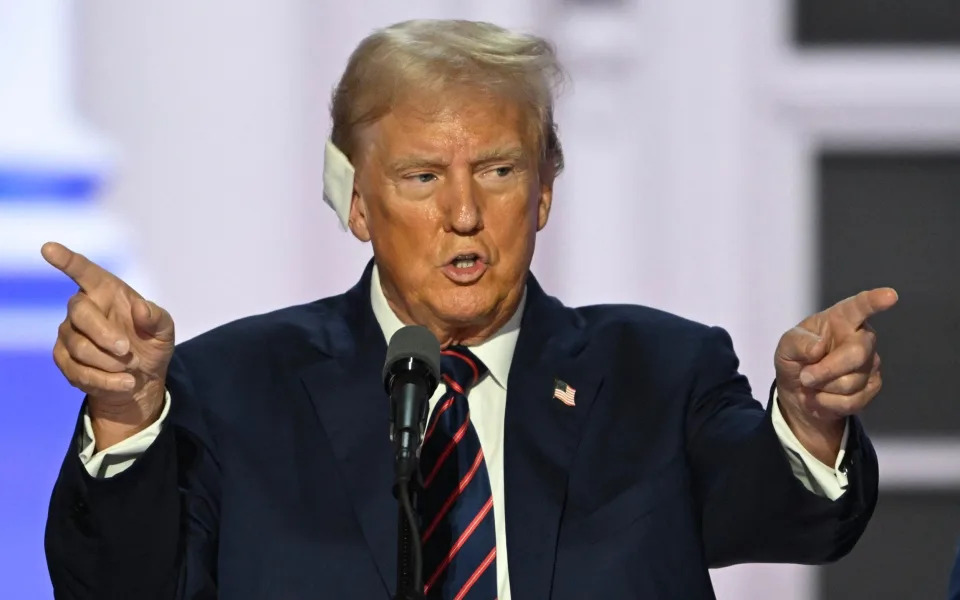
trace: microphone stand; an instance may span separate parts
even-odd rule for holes
[[[394,600],[424,600],[424,591],[422,568],[422,552],[419,521],[415,506],[416,494],[419,486],[418,477],[419,450],[428,406],[428,389],[435,386],[435,379],[424,387],[423,380],[408,376],[399,368],[394,371],[395,380],[391,381],[391,399],[393,407],[391,425],[391,438],[396,452],[394,492],[399,502],[398,535],[397,589]]]
[[[398,482],[396,487],[399,503],[398,534],[397,590],[394,600],[424,600],[422,574],[422,553],[419,528],[416,515],[411,498],[411,482],[402,483]]]

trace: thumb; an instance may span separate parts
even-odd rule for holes
[[[133,322],[137,329],[161,341],[170,342],[174,340],[174,324],[172,318],[168,312],[151,301],[140,298],[133,302],[132,311]]]
[[[787,332],[781,340],[778,350],[778,354],[782,360],[804,364],[814,364],[820,361],[827,354],[827,345],[824,339],[815,333],[798,326]]]

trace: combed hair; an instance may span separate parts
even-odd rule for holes
[[[543,161],[553,166],[557,174],[563,168],[563,155],[554,120],[554,98],[565,78],[553,45],[541,37],[514,32],[489,23],[460,20],[413,20],[396,24],[376,31],[364,39],[350,56],[344,73],[333,93],[331,108],[333,143],[354,161],[357,150],[358,133],[362,127],[378,120],[409,95],[435,93],[458,87],[472,88],[516,101],[524,108]]]

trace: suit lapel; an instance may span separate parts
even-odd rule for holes
[[[327,356],[302,370],[301,378],[338,462],[341,479],[353,503],[355,513],[387,592],[392,595],[396,578],[397,517],[398,509],[391,488],[393,480],[393,452],[388,439],[389,415],[387,399],[380,380],[380,375],[386,350],[386,344],[370,306],[369,289],[371,270],[369,265],[360,283],[342,297],[343,321],[331,319],[327,330],[318,333],[317,345]]]
[[[507,536],[511,592],[516,598],[546,598],[550,597],[559,526],[567,488],[568,474],[577,450],[582,429],[601,382],[601,375],[596,365],[588,365],[577,358],[587,342],[578,316],[555,299],[547,296],[531,275],[527,290],[527,303],[509,377],[504,439],[505,521]],[[552,396],[557,378],[575,388],[575,406],[568,406]]]

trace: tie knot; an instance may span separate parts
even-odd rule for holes
[[[441,371],[443,375],[451,379],[466,392],[487,372],[486,366],[467,348],[463,346],[452,346],[442,351],[441,358]]]

